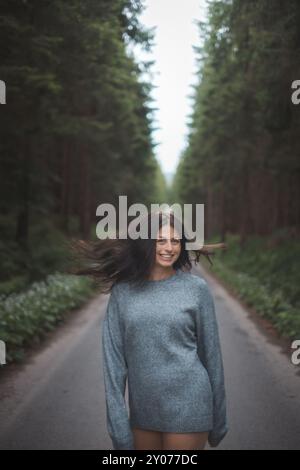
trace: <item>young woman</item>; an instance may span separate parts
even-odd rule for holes
[[[102,240],[92,245],[82,245],[83,253],[94,263],[89,267],[77,272],[92,275],[98,279],[102,288],[106,286],[111,293],[102,325],[103,372],[105,385],[107,428],[115,449],[186,449],[203,450],[208,440],[211,447],[217,447],[228,431],[226,409],[223,363],[213,298],[205,280],[191,273],[191,255],[185,247],[186,240],[184,228],[172,213],[165,214],[160,212],[156,239],[151,239],[151,224],[157,214],[150,213],[148,220],[148,239]],[[194,252],[197,262],[201,254],[213,254],[205,248]],[[128,379],[129,415],[126,408],[125,390]],[[210,247],[226,247],[222,244]]]

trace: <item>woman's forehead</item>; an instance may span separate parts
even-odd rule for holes
[[[173,226],[166,224],[159,229],[157,235],[160,236],[166,237],[171,236],[171,237],[175,236],[179,238],[179,234],[176,229]]]

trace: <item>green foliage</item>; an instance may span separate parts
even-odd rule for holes
[[[1,298],[0,307],[0,339],[6,342],[7,358],[7,362],[23,359],[27,347],[37,343],[44,337],[46,333],[53,330],[57,324],[63,321],[68,311],[80,306],[90,297],[93,292],[93,284],[89,279],[55,273],[47,277],[45,281],[33,283],[29,289],[21,293]]]
[[[0,292],[7,294],[21,289],[63,267],[65,255],[64,241],[70,237],[91,238],[95,237],[96,209],[100,203],[117,203],[119,194],[128,195],[128,202],[153,202],[162,186],[159,176],[159,168],[153,154],[152,129],[151,85],[141,74],[150,64],[137,64],[129,46],[137,44],[149,50],[152,44],[153,34],[140,24],[139,16],[143,9],[143,2],[139,0],[83,0],[61,1],[12,0],[0,2],[0,42],[6,46],[0,49],[0,79],[7,83],[7,105],[1,108],[5,115],[0,128],[0,229],[1,233],[0,252]]]
[[[300,64],[298,60],[300,49],[299,35],[300,1],[262,0],[245,1],[241,0],[210,0],[208,4],[208,16],[206,22],[199,22],[199,43],[195,46],[198,62],[198,81],[193,90],[193,108],[190,118],[188,144],[182,156],[175,179],[174,190],[182,202],[203,202],[210,213],[210,227],[206,228],[212,234],[216,229],[225,237],[226,231],[240,233],[244,236],[256,234],[267,236],[283,226],[295,227],[299,230],[299,197],[300,177],[298,156],[300,151],[298,137],[300,121],[299,107],[291,103],[291,83],[300,76]]]
[[[67,258],[68,254],[67,243],[67,239],[63,233],[54,227],[51,222],[44,221],[34,224],[30,228],[30,241],[27,248],[25,249],[10,238],[6,241],[0,239],[0,263],[1,267],[0,276],[0,295],[6,295],[23,290],[33,282],[44,279],[46,276],[58,270],[64,270],[67,266]],[[6,229],[8,228],[9,224],[7,224]]]
[[[250,237],[242,248],[239,237],[230,234],[226,242],[228,249],[214,260],[214,272],[230,286],[234,288],[238,296],[261,315],[270,320],[282,335],[292,339],[300,338],[300,276],[298,267],[300,259],[300,245],[298,241],[293,242],[287,241],[276,245],[276,238],[267,241],[261,237]]]

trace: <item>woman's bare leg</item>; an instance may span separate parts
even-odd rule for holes
[[[134,438],[134,442],[135,450],[162,450],[162,432],[147,430],[136,428],[132,428]]]
[[[173,450],[175,449],[180,450],[204,450],[208,437],[209,432],[203,432],[197,433],[199,432],[187,433],[166,433],[164,432],[162,437],[163,441],[163,445],[162,450]]]

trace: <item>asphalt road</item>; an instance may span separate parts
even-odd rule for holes
[[[106,428],[104,385],[101,364],[101,323],[109,296],[101,296],[90,301],[86,307],[72,314],[64,325],[52,334],[39,349],[32,352],[23,366],[3,366],[0,370],[0,449],[113,449]],[[202,271],[201,275],[207,278],[215,300],[224,361],[229,425],[230,430],[218,449],[300,449],[300,366],[292,365],[287,344],[279,341],[270,333],[265,331],[257,321],[221,286],[211,277]]]

